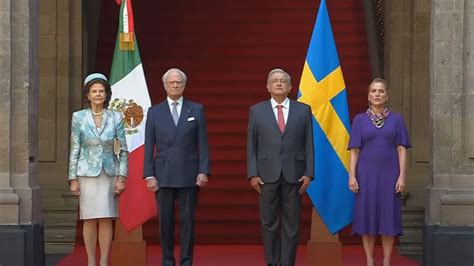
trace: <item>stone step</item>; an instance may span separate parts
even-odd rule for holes
[[[45,227],[66,226],[75,226],[77,218],[78,218],[77,207],[71,206],[48,206],[43,209],[43,211],[45,222]]]
[[[405,228],[402,230],[404,231],[404,235],[399,237],[399,239],[400,243],[414,244],[418,243],[421,244],[422,242],[422,233],[421,229]]]
[[[397,247],[397,251],[399,254],[406,255],[421,255],[423,251],[423,246],[418,244],[403,244],[405,245],[400,245]]]
[[[77,207],[79,204],[79,197],[74,195],[69,192],[65,193],[62,193],[61,195],[64,201],[64,205],[78,208]]]
[[[75,243],[45,243],[45,254],[68,254],[73,252],[74,251]]]
[[[421,229],[423,224],[423,220],[410,220],[403,218],[403,228],[408,228]]]
[[[407,212],[403,211],[403,218],[409,220],[424,220],[424,211],[414,212]]]
[[[404,214],[407,213],[424,213],[424,207],[418,206],[404,206],[402,209],[402,210]]]
[[[44,238],[46,243],[73,243],[75,242],[76,232],[76,227],[75,225],[73,226],[64,227],[62,226],[50,227],[46,227],[44,231]]]
[[[67,254],[72,252],[75,246],[77,214],[77,206],[46,206],[43,210],[45,221],[44,235],[45,241],[45,250],[46,254]]]
[[[44,212],[72,212],[77,213],[78,209],[78,206],[45,206],[43,209]]]
[[[422,229],[424,218],[424,207],[405,206],[403,209],[403,227],[404,235],[399,237],[399,245],[397,248],[399,254],[406,255],[421,255],[423,250],[422,239]]]

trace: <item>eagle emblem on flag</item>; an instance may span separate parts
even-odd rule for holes
[[[144,118],[144,112],[143,107],[138,104],[132,99],[126,100],[128,99],[124,99],[114,98],[110,103],[110,109],[122,113],[125,126],[125,130],[127,135],[132,135],[138,133],[137,127],[141,124]]]

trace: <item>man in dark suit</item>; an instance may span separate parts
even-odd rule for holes
[[[187,79],[185,74],[177,68],[172,68],[165,73],[162,79],[167,95],[167,99],[149,109],[146,122],[145,139],[145,150],[144,173],[148,190],[156,192],[157,204],[159,208],[160,234],[161,245],[163,254],[162,265],[175,265],[174,250],[174,202],[178,202],[180,214],[180,265],[192,265],[193,255],[195,210],[198,198],[199,188],[205,186],[208,181],[209,170],[208,141],[205,117],[202,105],[183,98],[183,94]]]
[[[298,240],[298,231],[300,219],[301,196],[306,190],[313,176],[313,142],[311,109],[308,105],[288,99],[288,95],[291,89],[291,77],[281,69],[273,69],[268,75],[267,88],[271,96],[270,100],[264,101],[250,107],[248,128],[247,157],[248,178],[252,186],[259,194],[259,205],[266,264],[271,265],[294,265]]]

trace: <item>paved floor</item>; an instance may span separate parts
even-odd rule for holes
[[[56,266],[57,264],[65,254],[47,254],[45,260],[45,266]]]
[[[221,245],[217,246],[201,245],[195,247],[195,265],[217,266],[221,266],[223,260],[227,261],[226,265],[233,265],[240,266],[243,264],[238,261],[246,260],[245,265],[262,265],[263,257],[262,246],[241,245],[235,246]],[[72,255],[46,255],[46,266],[56,265],[69,266],[75,265],[82,266],[86,264],[85,248],[79,246]],[[360,266],[366,266],[365,259],[362,246],[348,246],[343,249],[343,265]],[[394,253],[392,260],[394,266],[421,265],[421,256],[409,256],[405,257]],[[148,252],[147,257],[150,265],[159,265],[159,258],[161,255],[161,251],[158,246],[147,246]],[[306,265],[305,260],[306,248],[299,248],[299,256],[297,256],[297,265]],[[382,256],[382,252],[381,247],[377,247],[375,254],[377,258],[381,260]],[[175,251],[180,250],[177,247]],[[229,262],[229,257],[231,262]]]
[[[46,254],[45,265],[46,266],[56,266],[58,262],[62,259],[62,257],[66,256],[68,254],[48,254],[47,256]],[[422,263],[422,256],[420,255],[409,255],[406,257],[408,257],[416,261],[421,265]]]

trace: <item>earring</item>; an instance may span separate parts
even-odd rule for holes
[[[389,102],[388,99],[385,103],[385,108],[389,108]]]

